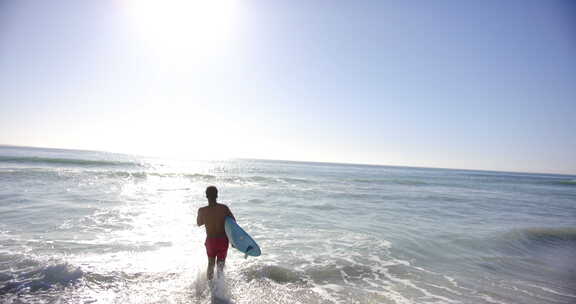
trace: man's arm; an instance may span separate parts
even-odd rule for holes
[[[202,213],[203,209],[201,208],[198,209],[197,221],[197,225],[200,226],[204,225],[203,211]]]
[[[228,206],[226,206],[226,215],[231,217],[236,221],[235,217],[234,216]]]

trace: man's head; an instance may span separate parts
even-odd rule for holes
[[[218,196],[218,191],[216,187],[214,186],[210,186],[206,188],[206,196],[209,201],[215,201]]]

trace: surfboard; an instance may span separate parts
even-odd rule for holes
[[[245,254],[245,257],[250,256],[260,256],[261,252],[260,248],[256,242],[252,238],[249,234],[240,227],[232,217],[226,217],[225,222],[225,231],[229,241],[236,249]]]

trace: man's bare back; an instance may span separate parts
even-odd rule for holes
[[[225,204],[215,203],[210,205],[203,207],[198,210],[197,224],[200,226],[205,225],[206,234],[208,238],[218,237],[222,237],[226,236],[224,228],[224,224],[226,216],[233,216],[230,210]]]

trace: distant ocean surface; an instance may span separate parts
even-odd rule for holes
[[[2,146],[0,150],[0,303],[398,303],[491,303],[495,304],[576,303],[576,176],[378,166],[247,160],[213,161],[184,161],[95,152]],[[204,191],[207,185],[216,185],[220,190],[219,201],[229,205],[241,226],[261,245],[263,256],[247,259],[233,248],[229,249],[225,278],[215,287],[206,282],[206,256],[203,244],[205,230],[195,226],[197,209],[206,204]]]

